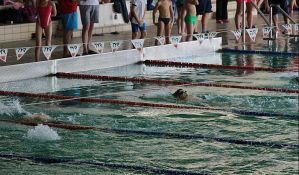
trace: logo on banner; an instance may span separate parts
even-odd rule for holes
[[[80,48],[80,44],[71,44],[67,45],[67,47],[72,57],[75,57],[77,54]]]
[[[295,35],[299,35],[299,24],[293,24],[293,34]]]
[[[52,53],[57,46],[42,46],[42,51],[47,60],[49,60],[51,56]]]
[[[205,39],[205,34],[203,33],[199,33],[201,34],[193,34],[193,38],[194,36],[197,40],[198,42],[199,40],[199,44],[203,44],[202,43]]]
[[[132,42],[132,43],[135,48],[136,48],[140,53],[142,49],[144,44],[144,39],[135,39],[130,41]]]
[[[117,51],[121,45],[121,41],[114,41],[110,42],[110,44],[112,51],[113,52]]]
[[[0,49],[0,60],[4,62],[6,62],[8,51],[8,49]]]
[[[22,48],[17,48],[15,49],[18,62],[20,59],[21,59],[30,48],[29,47],[26,47]]]
[[[211,39],[215,38],[217,36],[218,32],[211,32],[209,33],[208,34],[208,38]]]
[[[153,38],[155,38],[155,39],[159,41],[160,45],[164,45],[165,43],[165,36],[158,36]]]
[[[171,42],[174,46],[175,47],[177,48],[178,47],[178,43],[180,43],[182,36],[171,36],[170,39]]]
[[[252,41],[255,41],[258,31],[258,28],[252,28],[250,29],[246,29],[247,32]]]
[[[264,27],[262,28],[263,32],[263,38],[269,38],[270,36],[270,32],[272,31],[273,27]]]
[[[103,53],[104,47],[104,42],[93,42],[92,44],[98,52],[99,53]]]
[[[232,30],[231,32],[234,34],[236,41],[239,41],[241,37],[242,34],[240,29],[236,30]]]
[[[290,35],[292,34],[292,25],[290,24],[283,24],[285,25],[281,25],[286,29],[287,33],[285,34]]]

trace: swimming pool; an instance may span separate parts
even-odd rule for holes
[[[95,127],[90,130],[78,130],[72,131],[53,127],[50,129],[45,126],[34,127],[4,122],[0,122],[0,158],[1,174],[55,174],[213,174],[298,174],[298,93],[273,92],[265,90],[255,90],[225,87],[197,86],[190,84],[152,83],[143,81],[149,79],[169,80],[180,82],[195,82],[247,87],[276,88],[298,90],[298,72],[283,72],[177,67],[172,66],[162,67],[139,63],[120,67],[82,72],[79,74],[118,77],[139,78],[139,81],[104,81],[93,79],[72,79],[54,76],[19,81],[0,84],[1,90],[31,93],[49,93],[57,96],[49,98],[6,96],[0,96],[0,119],[19,120],[25,116],[35,113],[45,113],[53,119],[74,124]],[[296,67],[294,56],[252,55],[245,54],[213,53],[200,56],[174,58],[173,61],[199,63],[203,59],[219,58],[219,64],[226,65],[284,68]],[[109,99],[118,101],[94,102],[83,102],[55,99],[59,96],[67,96],[92,99]],[[174,98],[171,94],[179,88],[185,89],[189,95],[189,101],[181,101]],[[189,109],[190,105],[199,109]],[[256,49],[263,48],[257,44]],[[155,104],[150,107],[146,104]]]

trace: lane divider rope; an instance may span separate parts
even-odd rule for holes
[[[223,48],[218,51],[220,52],[234,53],[247,54],[257,54],[270,55],[274,55],[281,56],[279,55],[290,56],[299,56],[299,52],[281,52],[273,51],[257,50],[247,50],[237,49],[227,48]]]
[[[139,171],[150,173],[160,174],[175,175],[206,175],[210,174],[210,173],[204,170],[202,172],[188,171],[172,169],[164,169],[141,165],[128,164],[116,163],[107,163],[98,161],[90,160],[79,160],[68,158],[63,158],[45,157],[41,157],[25,155],[15,154],[0,153],[0,158],[14,160],[22,161],[26,161],[30,160],[36,162],[46,164],[55,164],[60,163],[72,165],[85,165],[94,166],[98,168],[105,167],[115,169],[123,169]]]
[[[235,144],[239,145],[260,146],[280,149],[281,148],[287,148],[294,149],[294,148],[298,149],[299,145],[275,142],[259,141],[250,140],[246,140],[231,138],[226,138],[206,136],[199,134],[188,134],[168,132],[151,131],[139,130],[128,129],[106,128],[101,128],[93,126],[80,125],[76,124],[60,123],[42,122],[38,122],[7,120],[1,119],[0,121],[2,122],[18,124],[26,125],[31,126],[37,126],[38,124],[42,124],[57,128],[72,130],[95,130],[108,133],[125,134],[133,135],[154,136],[162,138],[174,139],[195,140],[214,141],[224,143]]]
[[[291,93],[295,93],[299,94],[299,90],[297,89],[288,89],[276,88],[256,87],[245,86],[233,85],[228,85],[216,83],[211,83],[191,82],[185,82],[169,80],[150,79],[142,78],[121,77],[120,76],[116,77],[117,76],[107,76],[95,75],[85,74],[71,73],[59,72],[54,75],[58,77],[59,78],[63,78],[84,79],[92,79],[96,80],[113,81],[121,81],[128,82],[126,81],[141,83],[145,83],[160,84],[165,85],[169,84],[176,85],[200,86],[209,87],[233,88],[238,89],[247,89],[254,90],[267,91],[276,92]]]
[[[267,117],[281,117],[298,120],[299,116],[297,115],[287,114],[269,113],[263,112],[247,111],[243,111],[234,109],[228,110],[219,108],[205,107],[196,106],[188,105],[176,105],[170,104],[154,103],[144,102],[128,101],[111,99],[95,98],[84,97],[68,96],[64,96],[45,93],[29,93],[25,92],[5,91],[0,91],[0,95],[7,96],[29,97],[38,98],[51,99],[60,100],[71,101],[71,100],[89,103],[102,103],[118,105],[138,106],[145,107],[170,108],[181,109],[207,110],[212,111],[219,111],[237,113],[237,114],[246,115],[260,116]]]
[[[206,68],[223,69],[227,69],[246,70],[263,71],[282,72],[298,72],[299,70],[299,68],[291,68],[293,69],[287,68],[279,68],[261,67],[253,67],[235,66],[222,65],[210,64],[193,63],[183,62],[168,61],[158,60],[146,60],[143,62],[145,65],[154,66],[168,66],[181,67],[200,68]]]

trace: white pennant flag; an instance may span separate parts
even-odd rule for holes
[[[255,41],[258,31],[258,28],[252,28],[250,29],[246,29],[247,32],[252,41]]]
[[[178,43],[180,43],[182,36],[171,36],[170,39],[171,42],[174,46],[175,47],[177,48],[178,47]]]
[[[0,49],[0,60],[4,62],[6,62],[8,51],[8,49]]]
[[[242,29],[237,29],[239,30],[232,30],[231,32],[234,34],[236,41],[239,41],[241,37],[241,33],[242,35],[241,30]]]
[[[132,42],[132,43],[135,48],[136,48],[140,53],[142,49],[144,44],[144,39],[135,39],[130,41]]]
[[[110,41],[110,45],[113,53],[114,52],[117,51],[121,45],[122,42],[120,41],[113,41],[111,43]]]
[[[282,27],[286,29],[287,33],[285,34],[290,35],[292,34],[292,25],[290,24],[285,24],[281,26],[284,26]]]
[[[155,38],[155,39],[159,41],[160,45],[164,45],[165,43],[165,36],[158,36],[153,38]]]
[[[215,38],[219,32],[212,32],[208,33],[208,38],[211,39]]]
[[[270,36],[270,32],[272,31],[273,27],[264,27],[262,28],[263,34],[263,38],[269,38]]]
[[[293,34],[295,35],[299,35],[299,24],[293,24]]]
[[[199,40],[200,45],[205,39],[205,34],[203,33],[199,33],[201,34],[193,34],[193,38],[194,36],[197,40],[198,42]]]
[[[42,46],[42,51],[45,56],[47,60],[49,60],[53,51],[54,51],[57,46]]]
[[[18,62],[20,59],[21,59],[30,48],[28,47],[25,47],[21,48],[17,48],[15,49]]]
[[[80,48],[81,44],[68,44],[67,47],[72,57],[75,57],[77,54]]]
[[[99,53],[103,53],[104,47],[104,42],[93,42],[92,44],[98,52]]]

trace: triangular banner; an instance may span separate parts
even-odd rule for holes
[[[8,49],[0,49],[0,60],[4,62],[6,62],[8,51]]]
[[[237,29],[239,30],[232,30],[230,31],[234,34],[236,41],[239,41],[241,37],[242,34],[241,29]]]
[[[292,34],[292,27],[294,27],[290,24],[286,24],[282,25],[285,30],[286,28],[287,33],[285,34],[290,35]]]
[[[122,41],[114,41],[110,42],[110,44],[112,51],[113,52],[117,51],[121,45]]]
[[[256,39],[257,34],[258,32],[258,28],[252,28],[250,29],[246,29],[247,32],[252,41],[255,41]]]
[[[262,30],[263,34],[263,38],[269,38],[270,36],[270,32],[272,31],[273,27],[263,27]]]
[[[293,34],[295,35],[299,35],[299,24],[293,24]]]
[[[212,32],[208,33],[208,38],[211,39],[215,38],[219,32]]]
[[[180,43],[182,36],[171,36],[170,39],[170,41],[174,46],[175,47],[177,48],[178,47],[178,43]]]
[[[57,46],[42,46],[42,51],[45,56],[47,60],[49,60],[53,51],[54,51]]]
[[[104,42],[92,42],[93,47],[94,46],[98,53],[103,53],[104,49]]]
[[[153,38],[155,38],[155,39],[159,41],[160,45],[164,45],[165,43],[165,36],[158,36]]]
[[[193,38],[194,36],[197,40],[197,42],[198,40],[201,45],[202,43],[205,39],[205,34],[203,33],[199,33],[201,34],[193,34]]]
[[[77,54],[80,48],[81,44],[68,44],[67,47],[72,57],[75,57]]]
[[[141,52],[144,44],[144,39],[135,39],[130,41],[132,42],[132,43],[135,48],[140,52]]]
[[[28,47],[25,47],[21,48],[17,48],[15,49],[18,62],[20,59],[21,59],[30,48]]]

